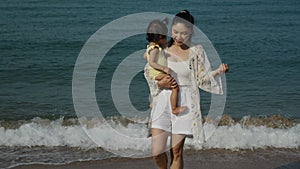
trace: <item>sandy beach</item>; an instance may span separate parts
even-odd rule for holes
[[[246,169],[291,169],[300,169],[300,149],[269,149],[247,150],[243,150],[235,151],[220,149],[209,149],[211,150],[191,151],[185,152],[184,161],[184,168],[189,169],[196,169],[200,168],[211,169],[237,169],[241,168]],[[147,168],[152,169],[156,168],[154,163],[151,158],[138,159],[124,158],[111,158],[104,160],[96,161],[76,162],[68,164],[62,165],[40,165],[42,164],[25,165],[14,167],[14,169],[66,169],[70,168],[75,169],[92,169],[99,168],[108,169],[112,168],[129,169]]]

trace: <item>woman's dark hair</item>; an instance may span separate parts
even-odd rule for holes
[[[172,22],[172,26],[178,23],[183,23],[184,25],[192,30],[193,30],[194,21],[194,17],[190,14],[188,10],[183,10],[181,11],[175,15],[175,16]],[[169,47],[172,46],[172,45],[174,42],[173,38],[171,38],[168,44]]]
[[[154,20],[150,22],[148,27],[147,30],[146,39],[148,42],[152,42],[156,43],[162,38],[166,37],[168,32],[167,23],[168,22],[167,17],[166,19],[162,21],[160,20]]]

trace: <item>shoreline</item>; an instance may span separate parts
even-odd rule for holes
[[[248,150],[242,150],[236,151],[221,149],[212,149],[196,151],[184,151],[184,168],[189,169],[199,168],[218,169],[220,168],[225,169],[236,169],[241,168],[246,169],[261,168],[265,169],[296,168],[300,168],[300,149],[291,149],[269,148],[264,149]],[[115,157],[104,160],[74,162],[67,164],[58,165],[40,164],[21,165],[11,168],[16,169],[66,169],[70,168],[75,169],[80,169],[111,168],[130,169],[147,168],[152,169],[156,168],[154,162],[151,157],[139,159],[127,158],[118,158]]]

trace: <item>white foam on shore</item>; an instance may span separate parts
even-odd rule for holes
[[[3,146],[62,146],[79,147],[88,148],[95,147],[94,143],[89,139],[83,131],[80,125],[64,126],[61,124],[61,120],[56,120],[47,125],[42,124],[33,122],[21,125],[18,129],[4,129],[2,126],[0,129],[0,145]]]
[[[191,140],[187,140],[187,144],[193,147],[198,148],[203,148],[208,149],[213,148],[232,149],[230,150],[241,149],[245,149],[264,148],[268,147],[283,148],[300,148],[300,124],[290,128],[284,129],[273,128],[269,128],[264,126],[253,126],[243,127],[240,123],[232,126],[219,126],[212,135],[206,142],[204,145],[201,146],[193,144]]]
[[[60,146],[79,147],[84,149],[97,148],[97,147],[108,148],[117,151],[123,151],[130,149],[143,152],[150,151],[151,145],[150,138],[147,138],[147,128],[145,124],[138,124],[130,123],[125,126],[120,123],[113,124],[115,126],[108,127],[100,122],[89,129],[85,126],[76,125],[62,126],[62,120],[56,120],[46,125],[34,122],[27,123],[22,125],[16,129],[5,129],[4,127],[0,127],[0,146],[50,146]],[[282,148],[300,148],[300,124],[290,128],[284,129],[269,128],[264,126],[252,126],[244,127],[239,124],[229,126],[219,126],[216,130],[203,146],[193,143],[192,139],[187,139],[186,144],[186,149],[209,149],[213,148],[232,149],[247,149],[271,147]],[[96,145],[86,134],[83,129],[96,134],[99,140]],[[120,138],[115,135],[115,131],[124,135],[130,136],[132,138],[136,138],[135,141],[124,139],[120,140]],[[137,141],[139,140],[148,140],[146,141]]]

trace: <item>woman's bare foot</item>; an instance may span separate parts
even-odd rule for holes
[[[172,113],[175,115],[179,115],[178,114],[187,110],[187,106],[183,106],[179,107],[175,107],[177,108],[173,109]]]

